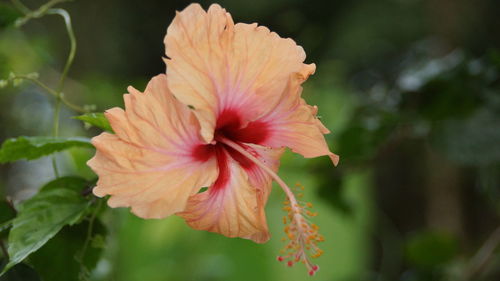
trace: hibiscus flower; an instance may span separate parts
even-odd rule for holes
[[[316,116],[317,107],[308,105],[301,97],[302,84],[315,70],[315,64],[304,64],[305,56],[303,49],[290,39],[283,39],[265,27],[254,24],[234,23],[229,13],[214,3],[206,12],[197,4],[192,4],[176,15],[165,36],[167,72],[151,79],[143,93],[131,87],[124,96],[125,110],[113,107],[105,113],[115,133],[103,133],[91,140],[98,151],[88,164],[100,177],[93,191],[99,197],[110,195],[108,202],[109,207],[130,207],[132,212],[141,218],[164,218],[174,214],[184,218],[188,225],[195,229],[216,232],[229,237],[242,237],[262,244],[270,238],[264,209],[274,180],[283,189],[287,197],[285,209],[289,214],[283,219],[289,224],[285,229],[290,240],[279,260],[287,260],[289,265],[304,260],[312,276],[318,268],[308,260],[308,254],[313,257],[322,254],[315,244],[323,239],[317,232],[317,227],[304,218],[313,215],[308,209],[309,205],[297,201],[292,191],[276,173],[285,147],[308,158],[325,155],[330,157],[336,166],[339,158],[329,150],[323,134],[329,133]]]

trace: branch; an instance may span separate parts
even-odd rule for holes
[[[471,259],[467,268],[464,274],[464,280],[473,280],[472,277],[477,274],[481,272],[481,271],[490,260],[495,250],[500,244],[500,227],[498,227],[490,236],[483,245]]]

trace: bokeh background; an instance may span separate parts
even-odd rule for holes
[[[266,0],[238,1],[217,1],[230,12],[236,22],[259,22],[284,37],[292,38],[307,51],[307,62],[316,62],[317,70],[305,85],[304,96],[309,103],[319,105],[322,120],[332,132],[327,138],[332,150],[341,156],[340,165],[334,169],[328,159],[306,159],[288,152],[284,157],[280,174],[290,184],[300,182],[306,187],[305,199],[314,203],[319,215],[315,220],[327,240],[320,245],[326,253],[316,261],[322,267],[314,279],[337,281],[380,280],[428,281],[437,280],[500,280],[500,174],[500,3],[496,0],[367,0],[345,1]],[[103,251],[91,280],[130,281],[221,280],[305,280],[310,277],[301,265],[290,268],[276,261],[282,242],[282,193],[276,187],[266,208],[273,239],[263,245],[190,229],[177,217],[160,220],[142,220],[121,209],[104,211],[102,223],[108,231],[100,245]],[[61,5],[71,14],[78,44],[77,54],[64,92],[67,99],[82,105],[95,105],[98,111],[123,105],[122,95],[130,84],[142,91],[150,77],[165,71],[163,37],[175,13],[188,5],[189,1],[79,0]],[[15,14],[9,0],[0,2],[0,79],[7,77],[10,71],[22,74],[36,71],[47,84],[55,85],[68,51],[68,40],[61,19],[48,16],[31,22],[19,29],[10,25]],[[0,89],[0,140],[21,135],[51,135],[53,101],[27,82],[18,87]],[[33,195],[40,186],[54,177],[48,157],[43,159],[0,166],[0,195],[19,202]],[[94,154],[91,150],[76,149],[58,155],[64,175],[78,174],[90,179],[95,177],[84,163]],[[77,113],[63,109],[62,135],[92,137],[100,132],[94,128],[85,128],[80,121],[69,118]],[[52,251],[45,268],[56,276],[65,276],[64,258],[53,240]],[[45,2],[37,0],[25,0],[26,5],[34,9]],[[213,2],[199,0],[205,9]],[[65,229],[79,234],[86,229]],[[72,243],[83,243],[76,238]]]

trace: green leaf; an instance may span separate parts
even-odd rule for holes
[[[106,118],[103,113],[89,113],[74,117],[72,118],[77,119],[85,122],[86,123],[104,130],[104,131],[113,132],[113,130],[110,125],[108,120]]]
[[[43,280],[58,281],[79,280],[79,275],[85,273],[81,271],[90,272],[95,268],[102,252],[103,247],[94,247],[93,242],[89,243],[87,250],[81,264],[77,261],[77,257],[81,254],[82,249],[87,237],[89,225],[88,220],[76,225],[64,227],[54,238],[49,241],[39,250],[30,256],[30,262],[41,276]],[[95,219],[91,236],[92,242],[95,238],[103,241],[106,234],[105,226],[98,220]],[[65,270],[53,270],[56,268],[62,268]]]
[[[74,176],[64,176],[66,177],[61,177],[47,183],[40,188],[40,192],[46,192],[52,190],[56,190],[61,188],[68,189],[75,191],[80,193],[96,182],[90,182],[82,177]]]
[[[78,222],[87,212],[90,202],[82,195],[82,191],[89,187],[87,181],[81,178],[75,177],[65,177],[59,179],[44,186],[40,192],[30,199],[25,201],[18,207],[18,216],[14,219],[12,228],[9,234],[9,244],[8,251],[10,259],[2,274],[8,269],[24,260],[27,256],[36,251],[40,248],[55,235],[66,225],[72,225]]]
[[[0,149],[0,163],[13,162],[22,159],[31,160],[73,147],[78,147],[93,148],[93,147],[89,139],[78,137],[67,138],[59,137],[28,137],[22,136],[15,138],[9,139],[5,141]]]

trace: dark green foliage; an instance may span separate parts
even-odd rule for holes
[[[9,245],[8,250],[10,258],[9,262],[5,268],[8,269],[24,260],[27,256],[36,251],[55,235],[66,225],[72,225],[78,222],[87,212],[90,202],[81,193],[89,186],[86,180],[75,177],[58,178],[55,183],[50,183],[46,186],[40,192],[30,199],[22,203],[18,209],[18,214],[13,223],[12,229],[9,234]]]
[[[5,201],[0,201],[0,223],[3,223],[15,217],[15,212],[12,208],[9,202]]]
[[[112,132],[113,132],[113,130],[110,125],[108,120],[106,118],[103,113],[89,113],[74,117],[72,118],[77,119],[85,122],[85,123],[90,125],[101,129],[105,131]]]
[[[479,166],[490,165],[496,163],[500,163],[500,128],[500,116],[483,110],[464,120],[450,120],[443,122],[437,127],[432,139],[434,147],[436,147],[450,159],[457,163],[466,165]]]
[[[28,265],[24,263],[20,263],[15,266],[5,274],[2,276],[0,276],[0,281],[39,281],[41,280],[38,274],[37,273],[33,268]]]
[[[319,194],[321,199],[327,201],[331,207],[344,214],[351,214],[352,210],[352,206],[350,204],[345,198],[342,187],[343,181],[343,176],[340,169],[332,169],[329,163],[321,165],[318,165],[313,169],[315,174],[320,175],[318,184],[319,188]],[[329,161],[329,159],[325,159],[323,160]]]
[[[413,265],[420,269],[431,270],[444,265],[452,260],[458,252],[458,245],[457,241],[453,236],[441,233],[431,232],[422,232],[413,236],[407,241],[406,250],[406,256],[408,261]]]
[[[85,221],[77,225],[64,227],[55,237],[50,240],[41,248],[30,256],[29,260],[43,280],[58,281],[77,281],[80,274],[84,274],[94,269],[97,263],[104,246],[102,242],[106,234],[105,228],[99,220],[94,220],[92,234],[87,238],[90,221]],[[82,262],[80,262],[83,248],[88,238],[89,240]],[[60,268],[65,270],[54,270],[54,268]]]
[[[4,28],[10,26],[12,26],[14,23],[22,14],[13,7],[12,6],[5,3],[0,3],[0,31]]]
[[[363,91],[346,126],[337,135],[332,146],[341,158],[340,165],[333,171],[329,168],[329,163],[324,162],[310,170],[318,176],[321,198],[329,201],[334,209],[348,213],[350,206],[343,196],[342,183],[351,170],[373,169],[381,211],[390,213],[394,224],[404,233],[425,227],[416,223],[412,215],[418,205],[397,205],[396,200],[404,200],[404,196],[412,197],[412,201],[418,202],[420,194],[427,196],[422,198],[428,202],[431,188],[443,188],[450,183],[442,182],[433,186],[426,186],[432,180],[446,180],[454,175],[445,172],[457,172],[457,184],[473,179],[475,185],[467,186],[467,190],[460,190],[465,186],[459,185],[448,187],[459,189],[458,193],[475,194],[486,203],[475,207],[479,208],[476,212],[498,212],[499,206],[500,125],[500,53],[493,51],[486,55],[475,57],[457,49],[442,58],[423,53],[405,58],[409,62],[396,72],[379,79],[369,88]],[[469,259],[475,250],[470,255],[458,247],[458,240],[453,236],[424,230],[404,241],[405,248],[396,248],[405,254],[406,265],[400,267],[399,281],[436,281],[449,280],[450,270],[462,270],[466,268],[459,263]],[[483,279],[478,278],[469,280],[495,280],[495,273],[488,272]],[[434,176],[429,170],[429,162],[443,161],[434,167]],[[390,275],[381,265],[380,274],[391,280]],[[486,228],[480,238],[484,238],[491,228]],[[448,165],[442,168],[443,178],[439,177],[441,164]],[[463,201],[473,202],[472,198],[464,197]],[[413,157],[405,157],[409,151],[414,153]],[[415,143],[421,143],[423,148],[419,150]],[[394,205],[400,213],[395,213]],[[468,222],[474,227],[478,224]],[[425,207],[426,201],[420,205]]]
[[[9,139],[4,142],[0,150],[0,163],[4,163],[16,161],[22,159],[32,160],[57,152],[74,147],[93,148],[93,147],[89,139],[80,137],[65,138],[63,137],[26,137],[23,136],[15,138]]]
[[[404,141],[412,138],[424,140],[430,144],[432,149],[458,164],[472,166],[479,168],[500,163],[500,93],[500,65],[497,61],[498,53],[492,51],[489,55],[478,58],[470,58],[460,51],[456,51],[446,56],[439,58],[430,58],[423,54],[408,67],[400,70],[399,76],[392,81],[379,81],[380,85],[373,86],[380,94],[373,94],[365,96],[359,101],[359,105],[344,130],[338,133],[336,151],[341,157],[340,169],[351,167],[361,167],[371,163],[379,154],[382,149],[393,141]],[[396,84],[391,88],[386,85]],[[401,81],[413,81],[412,83]]]
[[[16,213],[12,206],[11,206],[9,202],[5,201],[0,201],[0,225],[2,225],[2,226],[7,223],[15,217]],[[6,231],[7,227],[8,226],[3,226],[6,228],[2,229],[0,227],[0,239],[3,239],[9,233]]]
[[[364,109],[361,109],[355,116],[350,124],[352,124],[339,135],[338,153],[345,159],[344,164],[359,164],[368,160],[368,161],[374,157],[378,149],[392,132],[396,129],[398,122],[401,122],[400,117],[394,114],[383,112],[377,112],[376,114],[368,112]]]

